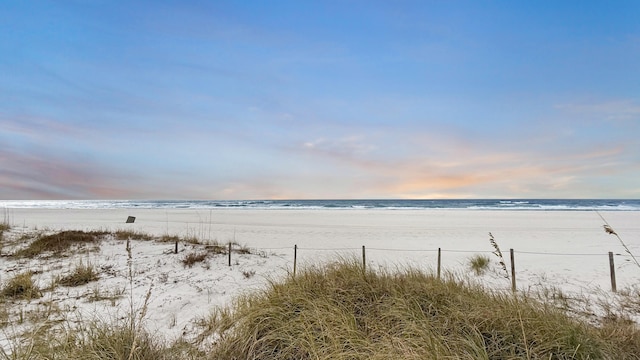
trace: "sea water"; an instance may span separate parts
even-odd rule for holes
[[[339,199],[337,200],[185,200],[0,200],[0,208],[78,209],[120,209],[124,208],[157,209],[206,209],[229,208],[264,209],[390,209],[396,210],[409,209],[417,210],[422,209],[457,209],[480,210],[529,210],[552,211],[591,211],[595,210],[610,211],[640,211],[640,199],[451,199],[447,200],[361,199],[351,200]]]

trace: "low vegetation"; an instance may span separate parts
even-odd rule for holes
[[[74,245],[78,245],[95,244],[102,237],[108,234],[108,232],[99,231],[83,232],[85,231],[68,230],[49,235],[38,235],[35,240],[30,243],[27,247],[17,251],[14,256],[19,257],[32,258],[39,255],[48,254],[51,256],[64,256],[68,255],[67,250]]]
[[[471,257],[469,261],[469,268],[477,275],[481,275],[485,273],[488,269],[491,261],[490,261],[489,257],[482,255],[476,255],[472,257]]]
[[[37,285],[34,283],[31,272],[27,271],[16,275],[10,278],[3,286],[1,291],[2,297],[13,299],[23,299],[28,300],[40,298],[41,292]]]
[[[194,264],[204,261],[208,255],[207,252],[191,252],[186,255],[182,260],[183,265],[186,267],[193,267]]]
[[[116,239],[121,240],[152,240],[153,238],[152,236],[146,233],[139,232],[128,230],[117,230],[114,235]]]
[[[3,218],[1,222],[0,223],[0,236],[1,236],[3,232],[8,230],[11,228],[10,225],[10,218],[8,213],[6,209],[3,212]]]
[[[97,271],[93,265],[89,263],[84,264],[81,260],[75,267],[71,273],[61,278],[57,282],[58,284],[64,286],[71,286],[69,287],[85,285],[90,282],[98,280],[99,276]]]
[[[572,319],[560,310],[528,298],[492,293],[454,278],[441,281],[433,276],[412,270],[394,274],[367,272],[363,274],[362,267],[354,262],[336,264],[303,272],[295,278],[279,284],[275,283],[266,291],[238,299],[232,309],[216,311],[206,323],[209,334],[218,334],[220,341],[212,348],[212,358],[227,359],[433,359],[438,358],[477,359],[637,359],[640,352],[640,334],[636,328],[628,325],[598,327]]]

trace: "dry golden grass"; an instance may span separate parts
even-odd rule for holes
[[[84,264],[81,260],[75,267],[71,273],[61,278],[56,282],[60,285],[73,287],[74,286],[80,286],[99,279],[99,276],[97,271],[93,265],[89,263]]]
[[[211,358],[228,359],[544,359],[638,359],[640,340],[638,329],[628,326],[597,327],[575,320],[556,308],[529,298],[493,293],[451,277],[442,282],[432,275],[413,270],[395,274],[364,272],[358,261],[352,261],[304,271],[283,283],[275,283],[266,291],[238,299],[232,309],[219,310],[201,324],[205,330],[202,337],[216,333],[220,340],[211,351]]]
[[[489,268],[490,263],[490,259],[486,256],[482,255],[473,255],[469,260],[469,268],[474,271],[475,275],[481,275],[485,273]]]
[[[36,239],[29,244],[29,246],[14,253],[14,256],[32,258],[36,256],[47,254],[51,256],[66,256],[66,251],[74,245],[96,244],[98,240],[108,234],[108,232],[98,231],[93,231],[89,232],[70,230],[48,235],[38,235]]]
[[[186,267],[193,267],[193,265],[197,263],[202,262],[207,258],[208,253],[206,252],[191,252],[186,255],[182,260],[183,265]]]
[[[151,240],[154,238],[150,235],[145,233],[127,230],[119,230],[114,233],[115,238],[119,240]]]
[[[41,297],[41,291],[33,281],[31,272],[27,271],[16,275],[11,278],[3,285],[1,293],[3,297],[14,299],[24,299],[29,300],[39,298]]]

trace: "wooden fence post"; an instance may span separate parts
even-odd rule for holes
[[[608,252],[609,258],[609,264],[610,270],[611,284],[612,292],[617,292],[616,280],[615,271],[614,259],[613,252]]]
[[[510,250],[511,270],[512,290],[512,292],[516,292],[516,283],[515,264],[514,253],[514,249],[511,248]]]
[[[295,279],[296,274],[297,256],[297,245],[298,244],[294,245],[294,254],[293,271],[293,276]]]
[[[441,248],[438,248],[437,263],[437,277],[439,281],[441,277]]]
[[[233,243],[229,242],[228,247],[228,265],[230,268],[231,264],[231,256],[232,248],[232,244]]]
[[[363,269],[363,273],[366,272],[366,260],[365,247],[363,244],[362,249],[362,255]]]
[[[178,252],[178,240],[175,241],[175,246],[174,253],[177,254]]]

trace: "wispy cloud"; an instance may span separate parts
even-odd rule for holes
[[[556,105],[556,108],[567,113],[575,114],[606,121],[613,122],[624,122],[631,121],[640,122],[640,103],[633,100],[612,100],[610,101],[604,101],[589,103],[569,103]]]
[[[27,153],[4,147],[0,149],[0,198],[9,199],[17,199],[40,198],[46,199],[61,198],[67,199],[88,198],[102,198],[125,197],[134,191],[127,190],[123,184],[132,183],[132,179],[119,179],[117,175],[88,158],[75,156],[64,157],[48,154]]]

